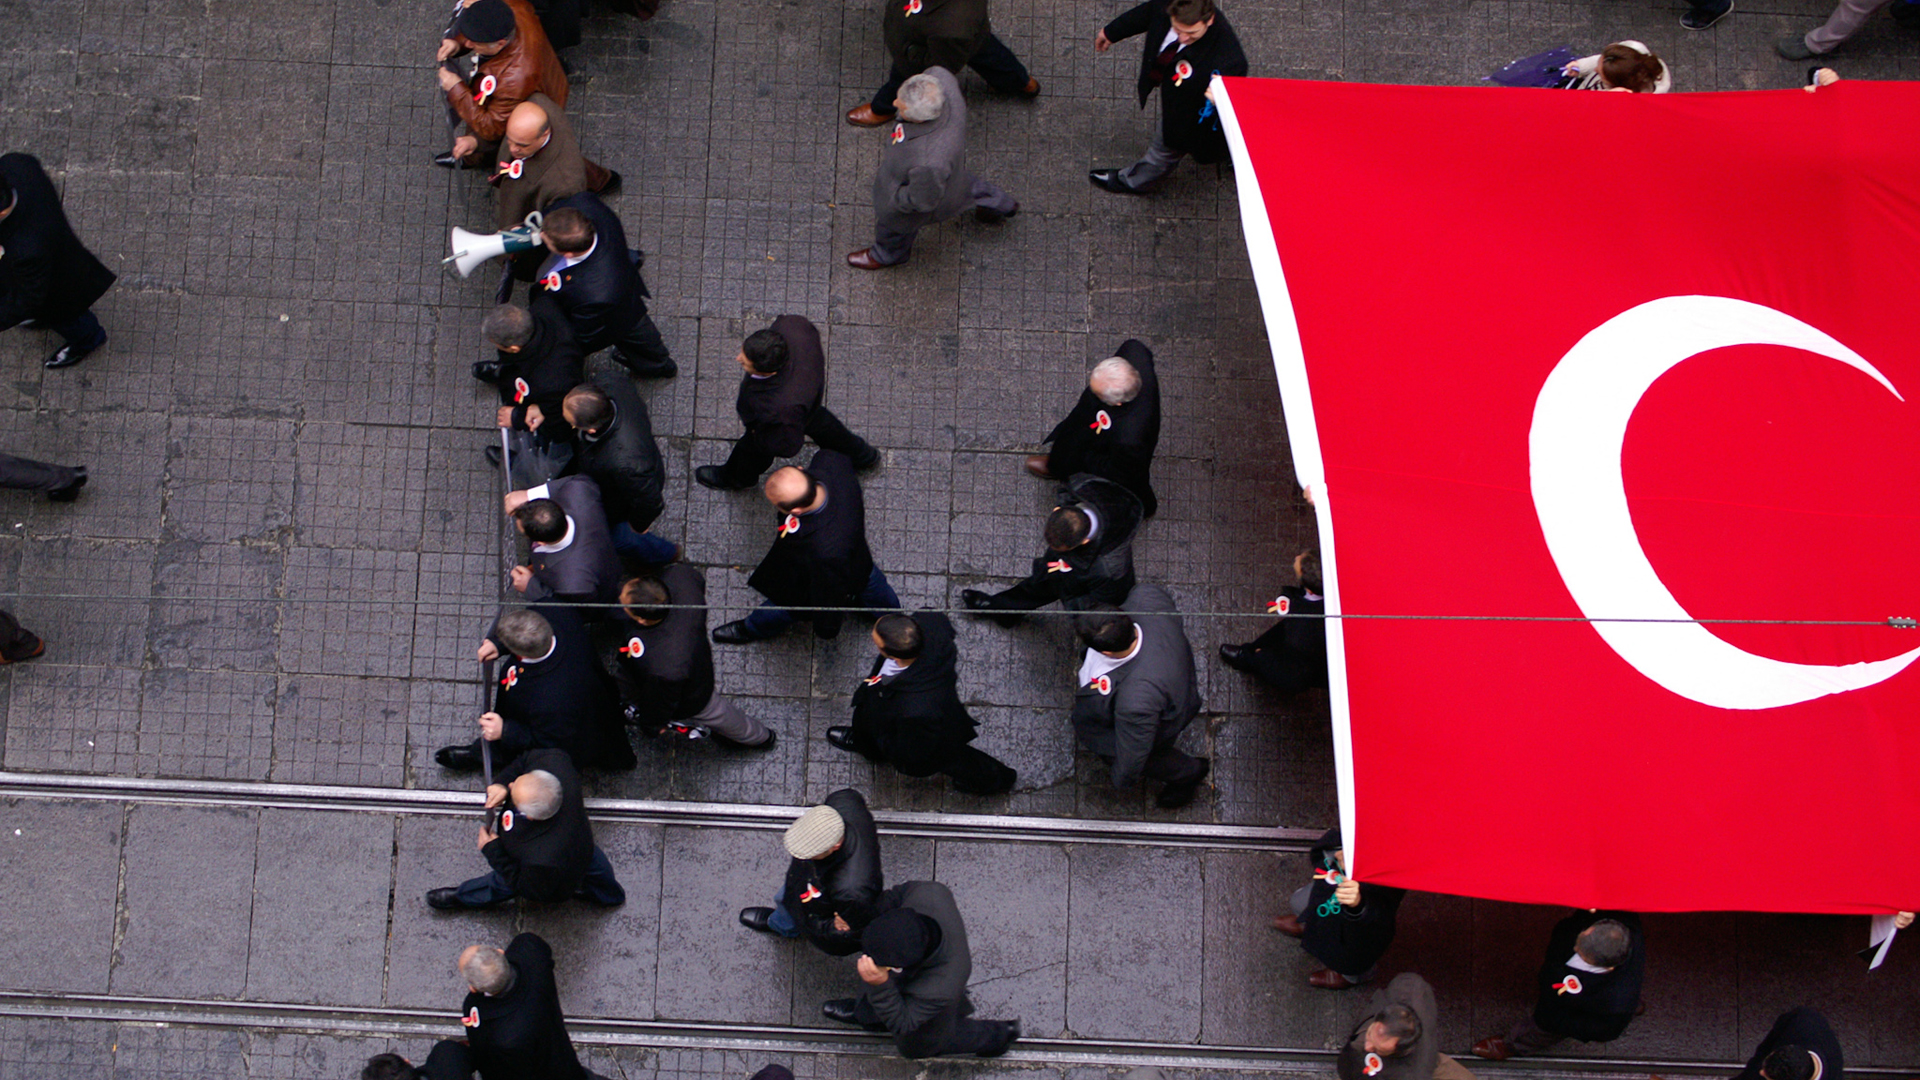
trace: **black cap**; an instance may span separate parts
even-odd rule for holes
[[[503,0],[478,0],[463,9],[455,19],[454,30],[471,42],[486,44],[504,40],[513,34],[515,23],[513,12]]]
[[[877,918],[866,927],[862,934],[862,950],[873,962],[882,966],[896,968],[911,967],[926,959],[938,945],[941,937],[938,925],[931,919],[904,908],[898,908]]]

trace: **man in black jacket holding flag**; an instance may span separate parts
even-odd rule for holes
[[[495,824],[483,827],[479,835],[480,851],[493,869],[456,887],[435,888],[426,895],[430,906],[443,910],[490,907],[515,897],[551,904],[577,896],[602,906],[618,906],[626,897],[606,856],[595,844],[583,800],[579,776],[565,750],[537,749],[520,754],[496,776],[486,792],[486,807],[499,809]]]
[[[1482,1039],[1471,1048],[1474,1054],[1492,1060],[1541,1053],[1568,1038],[1589,1042],[1608,1042],[1619,1037],[1641,1009],[1641,994],[1646,962],[1645,942],[1637,914],[1611,911],[1579,911],[1558,922],[1550,936],[1545,960],[1537,978],[1538,994],[1534,1011],[1516,1023],[1507,1036]]]
[[[1128,167],[1092,170],[1088,176],[1093,185],[1115,193],[1143,194],[1157,186],[1182,158],[1189,155],[1202,164],[1227,160],[1228,146],[1217,109],[1208,94],[1212,75],[1244,76],[1249,72],[1246,57],[1229,22],[1211,0],[1148,0],[1113,19],[1095,38],[1095,51],[1104,53],[1116,42],[1143,33],[1143,55],[1137,90],[1142,108],[1155,88],[1161,90],[1162,116],[1160,127],[1143,158]]]

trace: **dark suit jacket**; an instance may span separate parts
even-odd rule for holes
[[[844,957],[861,951],[860,933],[878,914],[884,883],[877,828],[863,795],[854,789],[843,789],[831,793],[822,801],[841,816],[845,830],[840,848],[822,859],[792,859],[785,882],[785,902],[797,915],[797,922],[804,935],[825,953]],[[833,926],[836,914],[851,928],[844,933]]]
[[[1311,687],[1328,687],[1329,679],[1325,618],[1325,598],[1309,599],[1304,586],[1284,586],[1276,600],[1285,600],[1285,611],[1278,612],[1279,620],[1248,645],[1253,654],[1249,661],[1254,672],[1264,681],[1286,692],[1296,692]]]
[[[883,679],[880,674],[887,658],[875,656],[867,678],[858,685],[852,699],[852,725],[856,746],[870,747],[908,776],[930,776],[952,757],[954,750],[974,739],[978,727],[957,694],[957,652],[954,627],[946,614],[922,611],[911,616],[923,631],[923,652],[903,671]]]
[[[919,10],[909,14],[907,0],[887,0],[883,5],[883,38],[893,62],[894,74],[904,78],[937,66],[957,74],[980,49],[991,34],[988,0],[920,0]]]
[[[523,932],[511,942],[504,952],[515,973],[514,983],[498,997],[470,992],[461,1005],[473,1062],[483,1080],[585,1080],[590,1075],[580,1064],[568,1037],[555,981],[552,949],[540,936]]]
[[[837,607],[854,605],[870,578],[874,563],[864,532],[864,511],[862,493],[850,459],[838,451],[818,450],[807,470],[827,493],[827,503],[808,515],[782,515],[781,524],[793,526],[778,534],[771,549],[749,579],[750,586],[782,607]],[[843,617],[839,612],[795,613],[797,618],[811,621],[818,636],[831,638],[838,633]]]
[[[808,320],[798,315],[782,315],[770,327],[787,342],[788,360],[780,372],[765,377],[743,374],[736,400],[736,410],[746,429],[746,436],[774,457],[790,457],[798,453],[804,444],[806,424],[814,409],[819,406],[824,387],[824,353],[818,329]]]
[[[1746,1067],[1734,1080],[1759,1080],[1761,1066],[1774,1050],[1788,1046],[1796,1046],[1810,1052],[1819,1059],[1820,1067],[1816,1080],[1844,1080],[1844,1061],[1840,1042],[1823,1015],[1808,1006],[1797,1006],[1778,1017],[1771,1030],[1758,1046]]]
[[[0,331],[30,319],[49,324],[65,323],[84,315],[112,284],[116,276],[82,245],[66,218],[55,188],[37,159],[23,152],[0,155],[0,173],[15,192],[13,208],[0,225]]]
[[[616,411],[614,420],[595,435],[576,431],[576,467],[579,473],[593,479],[600,489],[608,522],[626,521],[634,530],[644,532],[663,512],[664,463],[653,433],[647,406],[623,370],[599,373],[592,381],[608,395]]]
[[[594,193],[580,189],[546,206],[546,212],[568,206],[585,214],[593,225],[597,241],[585,260],[565,270],[558,270],[559,256],[551,256],[541,265],[534,289],[548,294],[566,315],[585,354],[592,355],[625,336],[648,310],[644,299],[647,294],[618,216]],[[557,271],[559,288],[551,287],[549,273]]]
[[[505,785],[533,770],[543,770],[555,776],[563,789],[559,810],[546,820],[529,820],[507,799],[496,835],[480,851],[518,897],[541,902],[556,902],[571,898],[591,867],[594,842],[583,800],[579,774],[564,749],[533,749],[519,755],[503,770],[495,774],[494,782]]]
[[[598,488],[591,478],[576,475],[557,478],[547,483],[549,498],[558,504],[573,524],[573,538],[566,548],[552,552],[530,551],[529,565],[534,575],[525,592],[528,601],[552,599],[573,603],[616,603],[625,574],[611,539]],[[588,619],[604,617],[610,609],[582,609],[581,615]]]
[[[1140,341],[1131,339],[1122,343],[1115,354],[1129,362],[1140,373],[1141,390],[1133,400],[1118,406],[1105,405],[1090,389],[1084,389],[1072,411],[1042,440],[1051,443],[1048,468],[1056,477],[1087,473],[1108,479],[1127,488],[1140,499],[1145,515],[1152,516],[1158,507],[1148,476],[1160,433],[1161,415],[1160,391],[1151,351]]]
[[[551,655],[535,662],[512,656],[499,671],[493,710],[503,717],[503,737],[495,744],[509,757],[531,749],[553,747],[565,750],[578,769],[630,769],[636,761],[627,739],[617,688],[595,654],[588,630],[574,608],[536,607],[553,627],[556,643]]]
[[[1138,654],[1108,675],[1109,689],[1104,694],[1094,684],[1078,687],[1072,709],[1072,721],[1081,745],[1110,761],[1113,786],[1124,789],[1140,781],[1146,759],[1156,747],[1171,744],[1201,711],[1192,653],[1172,597],[1158,585],[1141,584],[1124,599],[1123,609],[1132,612],[1143,637]]]
[[[1410,972],[1398,975],[1383,989],[1376,992],[1339,1053],[1336,1066],[1339,1080],[1433,1080],[1441,1039],[1435,995],[1431,985],[1419,975]],[[1404,1005],[1413,1011],[1420,1021],[1420,1034],[1415,1038],[1403,1040],[1393,1055],[1382,1058],[1380,1067],[1370,1078],[1367,1072],[1365,1037],[1368,1029],[1389,1005]]]
[[[1623,1034],[1640,1002],[1646,959],[1645,940],[1637,914],[1605,910],[1593,913],[1582,911],[1569,916],[1555,926],[1548,943],[1546,957],[1537,978],[1538,996],[1534,1012],[1535,1024],[1551,1033],[1590,1042],[1608,1042]],[[1628,960],[1606,973],[1591,973],[1570,967],[1567,962],[1574,953],[1575,941],[1581,932],[1601,919],[1616,919],[1629,929],[1631,946]],[[1569,975],[1578,978],[1579,992],[1554,989],[1565,984]]]
[[[1310,890],[1308,908],[1301,920],[1305,931],[1301,942],[1306,951],[1335,972],[1351,976],[1363,975],[1373,968],[1390,946],[1397,929],[1397,912],[1407,890],[1381,885],[1361,884],[1360,903],[1327,916],[1318,915],[1318,907],[1333,897],[1336,886],[1325,879],[1315,879]],[[1317,869],[1334,870],[1333,853],[1343,846],[1339,828],[1328,830],[1310,851],[1310,861]],[[1431,1067],[1423,1076],[1423,1080],[1431,1077]]]
[[[642,626],[622,617],[620,627],[628,636],[616,655],[616,677],[626,702],[635,706],[648,721],[664,726],[668,721],[688,719],[706,708],[713,697],[715,682],[711,643],[707,634],[706,608],[673,608],[657,626]],[[700,569],[682,561],[668,566],[657,575],[668,591],[670,605],[705,605],[705,583]]]
[[[502,372],[498,388],[502,405],[515,405],[514,427],[525,428],[527,405],[538,405],[544,417],[541,431],[551,437],[565,438],[568,430],[560,407],[566,392],[583,382],[585,360],[562,310],[537,291],[528,309],[533,318],[533,337],[515,353],[495,350]]]
[[[1162,90],[1162,138],[1171,149],[1190,154],[1202,164],[1226,160],[1228,148],[1217,110],[1210,110],[1205,94],[1213,74],[1242,77],[1248,73],[1248,62],[1226,15],[1216,9],[1215,19],[1205,35],[1176,54],[1176,66],[1184,61],[1192,70],[1185,79],[1170,71],[1159,84],[1155,80],[1155,63],[1172,22],[1166,12],[1171,0],[1147,0],[1109,22],[1103,32],[1113,42],[1144,33],[1142,66],[1136,87],[1142,107],[1157,84]]]
[[[1138,499],[1129,491],[1111,480],[1084,474],[1073,476],[1058,496],[1058,506],[1091,508],[1096,528],[1085,545],[1065,553],[1049,551],[1033,559],[1030,580],[1045,588],[1052,587],[1066,608],[1081,609],[1093,602],[1121,604],[1136,584],[1130,541],[1144,515]]]

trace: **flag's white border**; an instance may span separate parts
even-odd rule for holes
[[[1210,88],[1228,140],[1235,171],[1245,241],[1269,339],[1297,482],[1313,491],[1328,615],[1342,612],[1333,529],[1333,497],[1327,487],[1304,354],[1288,288],[1262,194],[1224,79],[1214,76]],[[1350,714],[1341,618],[1326,619],[1333,745],[1341,829],[1349,874],[1357,872]]]

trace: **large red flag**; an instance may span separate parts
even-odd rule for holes
[[[1887,627],[1888,617],[1920,615],[1920,144],[1911,134],[1920,85],[1846,82],[1817,91],[1650,95],[1227,79],[1215,89],[1234,149],[1245,224],[1300,481],[1316,489],[1330,613],[1376,617],[1329,620],[1337,765],[1349,855],[1363,881],[1499,899],[1652,910],[1882,911],[1920,907],[1920,847],[1905,838],[1920,808],[1920,631]]]

